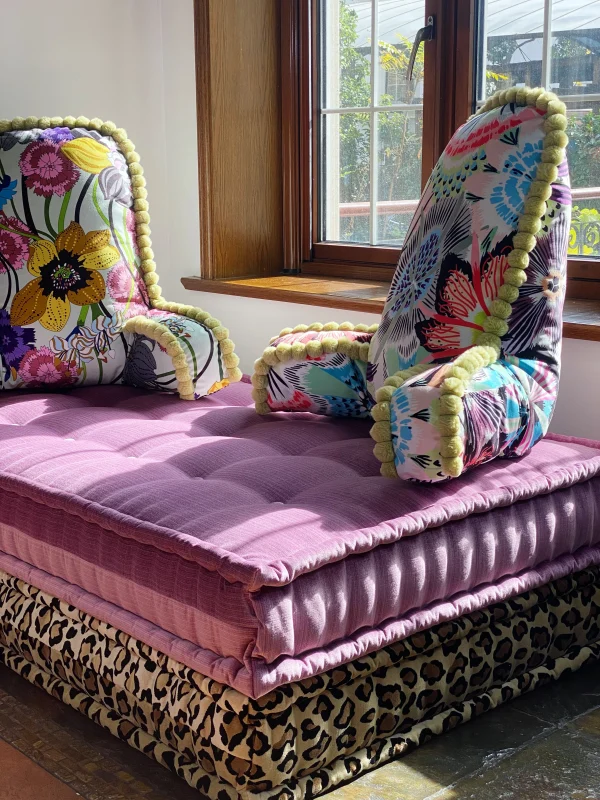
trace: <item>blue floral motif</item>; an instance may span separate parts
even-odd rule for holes
[[[412,439],[412,430],[410,421],[406,416],[410,409],[409,401],[406,395],[399,389],[394,395],[390,405],[391,415],[391,427],[392,441],[394,445],[395,464],[405,464],[407,454],[410,450],[410,443]]]
[[[414,307],[419,300],[425,295],[437,274],[438,269],[441,234],[439,230],[432,230],[423,240],[417,252],[405,267],[401,275],[395,291],[397,298],[392,309],[392,313],[405,312]]]
[[[543,141],[539,141],[535,143],[527,143],[520,152],[508,154],[499,173],[505,176],[493,189],[490,196],[490,201],[499,217],[512,228],[516,228],[520,215],[523,214],[525,200],[530,188],[530,184],[534,180],[537,167],[541,160]]]
[[[9,314],[3,308],[0,312],[0,359],[4,362],[5,368],[5,381],[9,378],[11,369],[16,370],[22,358],[34,347],[35,338],[35,331],[31,328],[26,328],[11,325]]]
[[[63,142],[72,140],[74,137],[72,131],[67,127],[58,127],[54,128],[50,128],[43,131],[40,138],[59,144]]]
[[[440,159],[434,168],[430,181],[431,190],[437,199],[459,195],[464,189],[464,184],[468,176],[483,168],[487,156],[484,148],[479,148],[472,152],[463,153],[455,158]]]
[[[10,176],[6,175],[0,179],[0,211],[7,202],[13,198],[16,193],[17,180],[11,181]]]

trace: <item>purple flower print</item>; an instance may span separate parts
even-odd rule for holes
[[[43,131],[40,138],[50,141],[56,144],[59,144],[63,142],[72,140],[74,138],[70,129],[66,127],[57,127],[53,128],[49,128]]]
[[[11,368],[16,370],[24,356],[32,349],[35,341],[35,333],[34,329],[11,325],[9,314],[4,308],[0,312],[0,353],[8,372]]]

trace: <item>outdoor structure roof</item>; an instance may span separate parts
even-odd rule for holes
[[[521,0],[517,3],[513,0],[486,0],[486,34],[490,36],[525,35],[534,33],[542,34],[544,0]],[[413,40],[418,29],[424,25],[424,0],[379,0],[379,24],[378,39],[392,43],[397,42],[397,32]],[[600,28],[600,0],[553,0],[553,31],[583,30]],[[369,46],[371,38],[371,0],[346,0],[347,4],[358,13],[358,47]]]

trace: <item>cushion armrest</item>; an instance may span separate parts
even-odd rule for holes
[[[144,316],[133,317],[126,322],[124,330],[133,337],[123,376],[124,382],[139,387],[178,393],[182,399],[194,400],[216,391],[232,382],[240,380],[239,359],[235,354],[233,342],[229,338],[229,331],[206,312],[177,304],[162,303],[160,308],[149,309]]]
[[[367,388],[367,368],[371,338],[377,326],[329,323],[325,325],[317,323],[310,326],[300,325],[293,329],[284,329],[279,336],[273,338],[261,357],[255,363],[255,371],[252,378],[254,398],[257,412],[263,415],[272,411],[302,411],[335,416],[369,417],[374,401]]]
[[[552,370],[539,362],[509,357],[495,359],[494,348],[476,347],[450,364],[421,365],[391,377],[377,394],[378,403],[373,410],[374,425],[371,434],[376,442],[374,453],[382,462],[381,474],[405,479],[434,482],[461,475],[469,469],[500,456],[508,457],[525,455],[547,431],[556,398],[557,380]]]

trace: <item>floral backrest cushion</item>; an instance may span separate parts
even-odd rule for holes
[[[127,318],[148,312],[151,296],[158,296],[149,239],[144,230],[147,213],[146,192],[139,159],[125,132],[112,124],[83,118],[43,119],[0,122],[0,388],[5,389],[108,383],[121,379],[128,350],[122,328]]]
[[[557,375],[559,370],[562,316],[571,199],[566,159],[557,167],[545,160],[544,147],[551,156],[567,143],[563,130],[552,130],[550,116],[565,107],[540,90],[509,90],[499,104],[494,102],[456,131],[440,158],[426,186],[401,253],[379,328],[372,341],[368,374],[370,390],[374,393],[389,377],[416,364],[451,362],[476,344],[485,344],[482,334],[500,337],[503,353],[540,362]],[[526,281],[518,277],[526,268]]]

